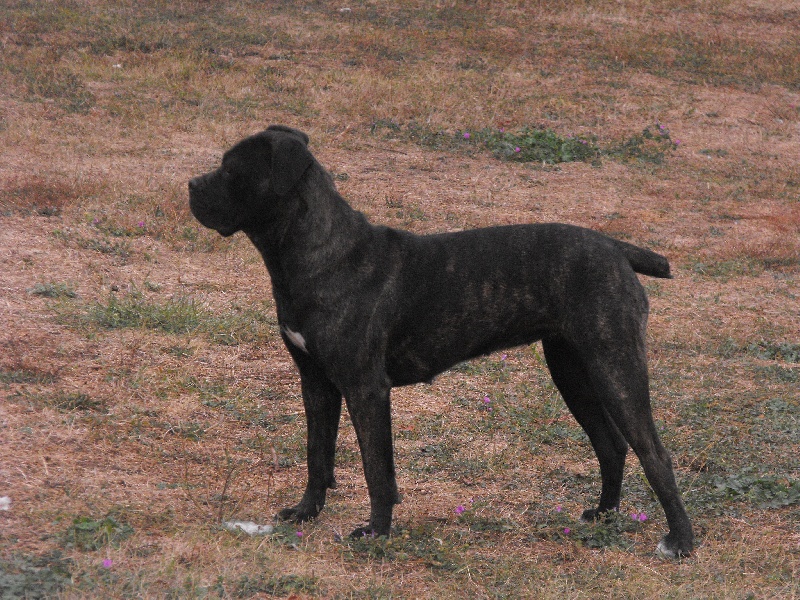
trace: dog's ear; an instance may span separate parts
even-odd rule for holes
[[[278,196],[285,196],[295,187],[304,173],[313,162],[313,158],[302,139],[293,134],[280,136],[272,148],[272,165],[271,182],[273,190]]]

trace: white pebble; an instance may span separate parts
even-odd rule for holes
[[[272,525],[260,525],[250,521],[223,521],[221,526],[230,531],[236,531],[237,529],[242,531],[249,535],[263,535],[272,533],[274,529]]]

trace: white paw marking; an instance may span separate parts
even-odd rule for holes
[[[305,340],[303,336],[298,332],[293,331],[284,325],[283,330],[288,339],[297,347],[303,351],[303,352],[308,353]]]
[[[658,544],[656,550],[656,555],[662,558],[673,559],[678,558],[678,554],[674,551],[668,548],[664,540],[661,540]]]

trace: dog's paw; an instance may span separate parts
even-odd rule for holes
[[[309,510],[301,503],[296,506],[283,509],[276,515],[276,519],[287,522],[300,523],[314,519],[318,515],[320,511],[315,509]]]
[[[613,508],[603,509],[598,508],[588,509],[583,512],[580,520],[583,522],[592,522],[604,519],[610,514],[614,512],[618,512],[618,506]]]
[[[601,513],[599,513],[598,509],[588,509],[582,512],[580,519],[583,522],[587,522],[587,523],[595,521]]]
[[[368,527],[358,527],[350,533],[349,537],[353,539],[372,538],[378,537],[372,528]]]
[[[380,532],[373,528],[369,526],[365,527],[359,527],[352,531],[349,537],[352,539],[360,539],[367,538],[372,539],[383,536],[389,537],[390,531]]]
[[[686,558],[690,556],[692,551],[692,544],[683,544],[677,543],[669,539],[669,535],[660,541],[656,549],[656,555],[661,558],[668,559],[675,559]]]

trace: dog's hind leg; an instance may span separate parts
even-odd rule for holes
[[[577,351],[567,343],[559,339],[547,338],[542,340],[545,358],[555,384],[573,415],[587,434],[598,458],[602,481],[602,489],[598,506],[583,512],[582,519],[591,521],[601,513],[619,508],[624,467],[628,446],[624,438],[602,405],[592,385],[581,358]]]
[[[590,378],[604,407],[619,430],[639,458],[646,477],[664,509],[670,533],[658,544],[658,554],[673,558],[689,555],[693,548],[693,536],[691,524],[683,503],[674,475],[671,456],[661,442],[653,419],[649,394],[649,388],[643,340],[626,345],[588,346],[599,349],[587,361]]]
[[[383,385],[363,386],[349,393],[345,392],[348,411],[354,426],[362,456],[363,466],[371,503],[371,513],[368,527],[359,527],[351,533],[351,537],[360,537],[364,535],[389,535],[394,504],[399,503],[400,499],[397,488],[393,452],[390,404],[390,387],[388,383]]]
[[[336,487],[334,475],[335,451],[342,404],[342,394],[306,354],[293,350],[292,352],[301,374],[301,385],[307,423],[307,454],[308,480],[305,492],[301,500],[296,506],[284,509],[277,515],[280,520],[300,522],[315,518],[324,507],[327,489]]]

